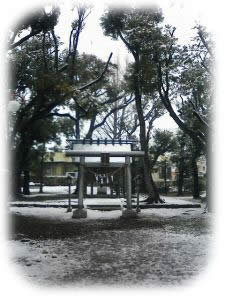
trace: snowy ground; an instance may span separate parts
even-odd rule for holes
[[[68,186],[44,186],[43,189],[44,194],[40,194],[40,195],[53,194],[67,194],[68,192]],[[39,192],[39,187],[37,186],[32,186],[30,189],[31,193],[30,197],[34,196],[34,194],[38,194]],[[96,194],[97,194],[97,187],[94,186],[93,189],[93,193]],[[87,193],[90,194],[91,189],[89,185],[87,188]],[[74,191],[76,188],[75,184],[74,186],[71,186],[71,191]],[[107,194],[110,194],[110,189],[111,188],[107,187]]]
[[[95,286],[145,286],[150,287],[187,284],[206,268],[212,235],[210,223],[211,215],[202,213],[204,208],[186,209],[148,209],[142,210],[137,219],[125,220],[121,219],[122,210],[108,211],[89,210],[87,219],[78,220],[71,218],[72,213],[66,213],[66,208],[35,208],[30,207],[22,208],[14,207],[10,209],[12,224],[9,242],[8,240],[11,259],[20,271],[20,275],[35,284],[51,286],[76,286],[80,287]],[[190,197],[178,198],[165,197],[166,203],[189,203],[193,201]],[[90,201],[121,201],[121,199],[86,199]]]
[[[68,194],[68,186],[45,186],[43,195],[39,193],[39,188],[36,186],[31,188],[31,193],[28,197],[26,194],[26,204],[30,204],[34,203],[39,204],[43,204],[43,201],[48,204],[68,204],[68,199],[58,199],[62,193],[63,195]],[[118,198],[109,199],[111,198],[88,198],[84,200],[84,206],[88,206],[89,204],[100,205],[118,205],[122,207],[125,202],[126,204],[126,199],[122,198],[118,199]],[[166,200],[166,203],[171,204],[189,204],[191,203],[198,204],[202,201],[195,200],[194,203],[191,196],[179,197],[167,197],[163,196],[162,198]],[[45,197],[49,195],[57,195],[58,200],[38,200],[34,199],[37,197]],[[21,204],[25,201],[17,201],[19,200],[13,201],[13,200],[9,202],[12,204]],[[144,201],[147,196],[140,194],[140,202]],[[78,204],[78,199],[71,199],[71,204]],[[94,187],[94,195],[97,195],[97,187]],[[76,188],[76,186],[72,186],[70,191],[74,191]],[[87,187],[87,194],[90,194],[90,187]],[[107,193],[110,196],[110,189],[108,186]],[[131,200],[136,203],[135,198]]]
[[[48,193],[49,195],[56,194],[68,194],[68,186],[44,186],[43,189],[43,194],[39,194],[39,187],[37,186],[33,186],[30,188],[31,194],[31,195],[25,197],[33,197],[38,195],[39,196],[46,196]],[[96,195],[97,195],[97,187],[94,186],[93,189],[93,194]],[[70,187],[72,192],[76,190],[76,186],[75,185]],[[89,185],[87,188],[87,194],[90,194],[91,189]],[[107,187],[107,194],[110,195],[110,189],[111,188]],[[205,192],[203,192],[202,196],[205,196]]]
[[[126,204],[126,199],[124,198],[111,198],[113,199],[107,198],[86,198],[88,199],[84,199],[84,205],[85,209],[88,205],[109,205],[107,206],[113,205],[117,205],[123,207],[124,204]],[[198,204],[201,202],[197,200],[193,202],[193,201],[192,197],[181,197],[183,198],[175,197],[164,197],[164,201],[165,200],[167,204],[189,204],[191,203]],[[22,201],[11,201],[11,204],[22,204],[26,203],[27,205],[38,204],[43,204],[43,201],[39,201],[30,199],[31,200],[26,200],[26,202]],[[49,204],[59,204],[57,205],[64,204],[68,204],[68,199],[58,199],[56,200],[45,200],[44,203]],[[71,204],[73,205],[78,204],[78,199],[71,199]],[[146,199],[146,196],[142,196],[144,197],[140,197],[140,203]],[[136,199],[135,199],[131,201],[135,204],[136,204]]]

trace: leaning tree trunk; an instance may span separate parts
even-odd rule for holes
[[[147,192],[148,192],[148,201],[149,203],[158,202],[160,201],[160,197],[157,189],[154,183],[151,172],[152,168],[151,165],[152,165],[151,160],[149,156],[149,152],[148,141],[147,142],[145,131],[146,133],[145,124],[141,103],[142,102],[138,99],[137,98],[136,105],[139,117],[140,127],[140,136],[141,150],[144,151],[144,155],[143,162],[144,162],[143,166],[144,176],[144,180]]]
[[[141,150],[144,151],[144,159],[143,157],[144,163],[144,179],[146,187],[148,194],[148,201],[149,203],[158,202],[160,201],[160,197],[157,189],[153,182],[153,179],[151,173],[152,168],[151,167],[151,160],[149,156],[149,151],[148,142],[149,142],[146,137],[146,126],[144,118],[144,114],[142,106],[142,99],[140,85],[140,77],[139,79],[140,74],[139,57],[137,54],[135,57],[135,66],[133,79],[133,83],[135,95],[135,101],[138,118],[140,126],[140,138]]]

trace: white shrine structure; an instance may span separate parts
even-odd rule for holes
[[[73,218],[83,218],[87,217],[87,213],[84,208],[83,201],[86,194],[88,184],[91,186],[91,195],[93,195],[93,185],[97,183],[99,184],[97,197],[107,196],[106,187],[110,186],[110,195],[113,196],[115,192],[118,198],[121,190],[120,187],[122,181],[123,193],[126,198],[127,203],[126,208],[123,212],[123,217],[131,217],[136,215],[136,212],[132,208],[132,201],[131,203],[132,192],[131,181],[132,183],[131,172],[131,160],[135,157],[144,157],[144,151],[134,151],[133,148],[136,142],[131,140],[109,140],[105,139],[87,140],[68,140],[71,144],[71,150],[66,150],[66,156],[70,156],[78,167],[78,209],[73,210]]]

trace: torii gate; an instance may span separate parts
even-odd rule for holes
[[[83,204],[84,194],[84,171],[85,167],[99,167],[105,164],[109,167],[119,167],[124,164],[125,169],[126,191],[127,209],[123,211],[123,217],[129,217],[136,216],[136,212],[132,210],[132,204],[131,200],[132,196],[131,175],[131,166],[130,157],[144,157],[144,151],[108,151],[110,152],[101,151],[67,150],[66,152],[66,156],[75,157],[79,157],[80,159],[79,169],[80,177],[79,184],[78,205],[78,209],[73,211],[73,218],[87,218],[87,213],[85,209]],[[125,163],[121,163],[117,164],[110,163],[110,157],[119,157],[125,158]],[[84,159],[87,157],[101,157],[101,162],[93,163],[89,163]]]

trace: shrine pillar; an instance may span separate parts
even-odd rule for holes
[[[87,212],[84,208],[83,204],[84,194],[84,173],[85,157],[83,156],[80,157],[79,176],[80,174],[79,186],[78,203],[78,209],[74,210],[73,213],[73,218],[86,218],[87,216]]]
[[[126,156],[125,159],[125,167],[126,185],[126,193],[127,205],[127,209],[122,212],[122,217],[128,218],[132,217],[136,217],[137,215],[136,211],[133,211],[132,208],[132,186],[131,184],[132,180],[131,175],[131,171],[130,156]]]
[[[130,157],[128,156],[127,155],[125,159],[126,169],[126,187],[127,191],[126,195],[127,201],[127,209],[132,209],[132,204],[131,200],[132,196],[131,191],[132,193],[131,182],[131,172]]]

